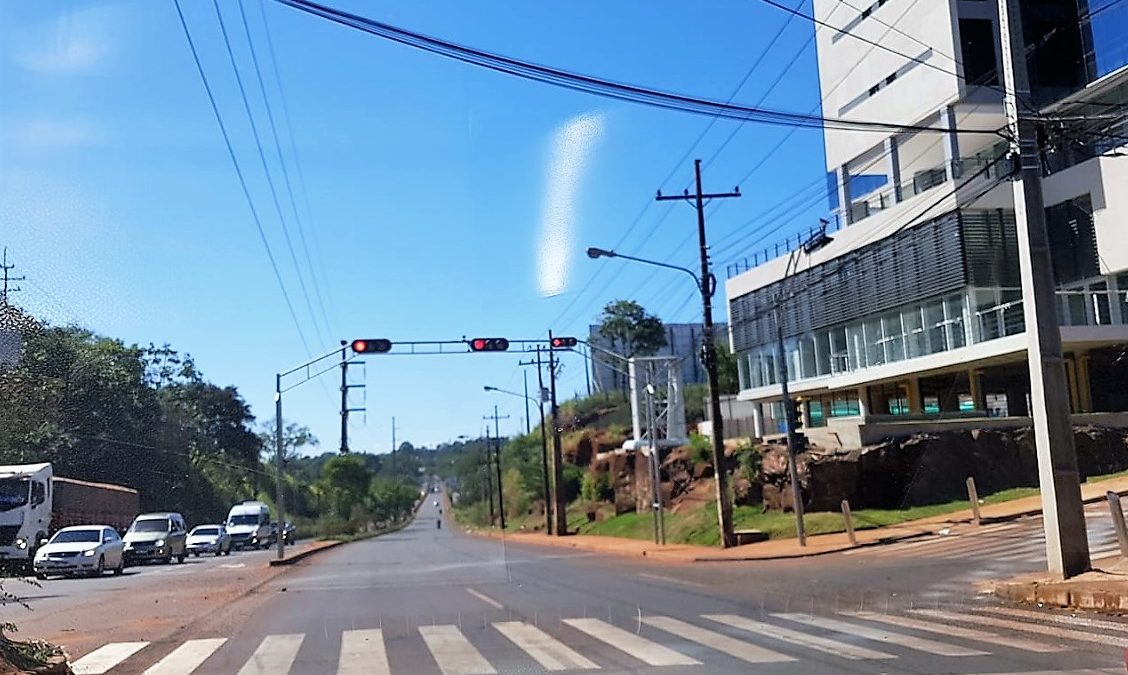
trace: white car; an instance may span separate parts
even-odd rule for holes
[[[62,528],[44,545],[37,550],[33,563],[34,572],[37,578],[45,579],[50,575],[88,574],[101,577],[107,568],[119,576],[124,570],[123,541],[112,527],[101,525],[87,525]]]

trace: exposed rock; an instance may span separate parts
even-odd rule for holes
[[[921,434],[902,439],[894,439],[860,450],[832,452],[813,448],[799,455],[798,470],[805,507],[813,511],[837,510],[842,499],[848,499],[854,508],[902,508],[966,498],[966,477],[973,476],[980,494],[987,494],[1014,487],[1038,485],[1038,476],[1032,428],[1013,430],[974,430]],[[1109,473],[1128,468],[1128,437],[1123,430],[1087,426],[1076,428],[1074,434],[1081,477]],[[786,447],[772,445],[763,454],[762,476],[765,508],[790,510],[791,498]]]

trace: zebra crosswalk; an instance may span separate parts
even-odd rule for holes
[[[925,663],[945,662],[945,672],[978,672],[972,665],[994,655],[1009,664],[1021,653],[1029,663],[1041,664],[1047,654],[1081,650],[1105,670],[1117,662],[1118,651],[1128,647],[1128,623],[1025,610],[978,607],[960,610],[912,609],[902,613],[844,612],[822,615],[771,612],[757,617],[721,613],[679,618],[661,615],[641,615],[629,627],[596,617],[567,618],[540,625],[513,619],[470,628],[452,624],[420,625],[392,640],[380,627],[342,630],[330,656],[314,648],[322,636],[289,633],[245,638],[240,636],[191,639],[175,644],[138,641],[105,644],[73,662],[73,671],[80,675],[99,675],[118,672],[170,675],[234,672],[229,655],[240,654],[239,675],[284,675],[288,673],[329,672],[335,662],[338,675],[391,675],[399,673],[439,673],[443,675],[493,675],[506,672],[574,672],[653,668],[682,673],[722,663],[741,662],[745,668],[770,664],[774,673],[810,673],[812,663],[827,664],[827,657],[858,665],[870,661],[878,671],[896,670],[898,660],[925,659]],[[516,653],[504,653],[487,632],[516,648]],[[1071,668],[1070,673],[1100,673],[1117,671]]]

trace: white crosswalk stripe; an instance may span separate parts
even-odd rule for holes
[[[584,618],[582,619],[565,619],[564,623],[624,652],[651,666],[700,665],[697,660],[637,635],[597,619]]]
[[[833,619],[796,614],[773,614],[773,616],[802,624],[862,638],[897,645],[911,649],[937,655],[957,657],[986,655],[987,652],[939,642],[889,630]]]
[[[251,657],[238,672],[238,675],[281,675],[289,672],[304,639],[304,635],[300,634],[267,635]]]
[[[819,651],[850,660],[885,659],[896,659],[895,655],[857,646],[746,618],[736,615],[728,614],[724,615],[704,615],[704,618],[732,627]]]
[[[1128,634],[1128,624],[1098,619],[1086,616],[1067,616],[1059,614],[1014,608],[1009,608],[1005,611],[1008,615],[1026,618],[1036,621],[1047,622],[1065,625],[1078,626]],[[976,608],[976,611],[990,611],[985,608]]]
[[[493,675],[497,672],[492,666],[477,650],[455,625],[437,625],[435,626],[419,626],[419,631],[443,675]]]
[[[671,617],[656,616],[643,618],[643,623],[660,629],[751,663],[775,663],[796,661],[792,657],[703,628]]]
[[[598,665],[573,650],[535,626],[522,622],[500,622],[492,624],[499,632],[523,650],[549,671],[580,669],[599,669]]]
[[[150,643],[143,641],[132,642],[110,643],[99,648],[77,660],[72,665],[72,670],[78,675],[102,675],[148,645]]]
[[[1092,643],[1123,648],[1128,648],[1128,638],[1122,638],[1106,635],[1099,635],[1094,633],[1023,622],[991,616],[986,616],[974,614],[956,614],[941,610],[920,610],[909,610],[915,614],[936,618],[948,621],[969,623],[977,625],[983,625],[1036,634],[1063,640]]]
[[[337,675],[391,675],[391,669],[388,660],[382,630],[378,629],[369,630],[347,630],[342,633],[341,647]]]
[[[923,621],[902,615],[884,615],[868,612],[860,612],[850,615],[864,620],[948,636],[1038,653],[1051,653],[1063,651],[1061,647],[1039,642],[997,634],[981,629],[974,630],[954,625]]]
[[[213,638],[211,639],[198,639],[186,641],[151,667],[144,671],[144,675],[189,675],[226,642],[226,638]]]

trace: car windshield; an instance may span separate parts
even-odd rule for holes
[[[132,532],[144,532],[148,533],[161,532],[166,532],[170,531],[170,521],[166,519],[146,519],[135,521],[130,530]]]
[[[29,480],[25,478],[7,478],[5,479],[0,479],[0,511],[5,511],[17,508],[28,503],[29,495]]]
[[[55,534],[49,543],[55,544],[64,543],[97,543],[101,541],[101,531],[97,530],[62,530]]]
[[[231,517],[229,520],[229,525],[234,526],[240,526],[255,525],[259,524],[259,516],[255,515],[237,515]]]
[[[195,529],[191,532],[191,536],[218,536],[219,532],[219,529],[215,527],[201,527]]]

